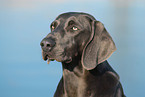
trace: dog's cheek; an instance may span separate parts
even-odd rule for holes
[[[67,48],[69,47],[66,47],[65,52],[68,59],[70,59],[71,56],[71,58],[77,56],[78,52],[77,50],[78,50],[77,46],[74,44],[72,45],[70,46],[72,47]]]
[[[87,41],[89,40],[90,34],[89,33],[91,32],[84,30],[81,31],[74,37],[78,46],[78,47],[80,50],[78,51],[82,51],[84,47],[85,46]]]

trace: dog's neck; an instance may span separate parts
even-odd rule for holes
[[[71,73],[73,73],[77,76],[82,76],[84,72],[84,68],[82,67],[81,60],[81,56],[77,55],[79,56],[74,57],[70,63],[68,63],[62,62],[63,70],[63,71],[67,71]]]
[[[83,77],[85,74],[85,76],[89,74],[94,75],[95,76],[100,75],[106,72],[107,71],[111,71],[115,72],[111,67],[107,61],[107,60],[97,65],[96,66],[94,69],[90,70],[89,71],[83,68],[81,61],[81,56],[76,56],[78,57],[73,58],[72,62],[68,63],[62,62],[63,70],[64,74],[66,71],[68,76],[69,72],[70,74],[74,73],[73,74],[79,77]]]
[[[78,97],[85,97],[81,95],[88,95],[88,97],[89,97],[90,93],[92,92],[93,95],[93,90],[92,90],[94,86],[93,86],[88,83],[94,83],[95,86],[96,82],[100,93],[101,95],[103,92],[99,90],[109,89],[116,86],[117,85],[119,81],[118,80],[119,78],[113,69],[112,69],[107,61],[105,61],[97,65],[94,69],[90,70],[86,70],[85,67],[84,69],[81,63],[81,57],[76,57],[71,61],[73,62],[67,63],[62,63],[63,67],[63,87],[65,94],[69,96],[66,97],[71,97],[70,95],[74,94],[75,96],[72,97],[77,97],[78,94]],[[103,87],[102,84],[104,85],[110,79],[113,84],[108,85]],[[82,91],[89,91],[82,94],[79,93]],[[107,76],[108,79],[106,81],[106,77],[103,76]],[[69,91],[70,90],[72,91]]]

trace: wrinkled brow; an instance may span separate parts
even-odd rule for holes
[[[74,25],[78,25],[82,27],[82,25],[78,19],[74,16],[71,17],[66,20],[65,27],[67,26]]]

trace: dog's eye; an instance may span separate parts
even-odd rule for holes
[[[78,29],[78,28],[74,26],[73,25],[72,30],[77,31]]]
[[[52,31],[57,27],[57,22],[53,22],[50,27]]]
[[[51,26],[51,29],[54,30],[56,28],[53,26]]]

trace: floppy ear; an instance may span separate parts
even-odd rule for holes
[[[88,70],[94,69],[97,65],[108,59],[109,57],[116,49],[115,45],[111,37],[104,27],[102,23],[98,21],[94,20],[92,23],[92,29],[91,36],[89,40],[86,44],[83,50],[82,57],[82,59],[81,59],[83,67]]]

